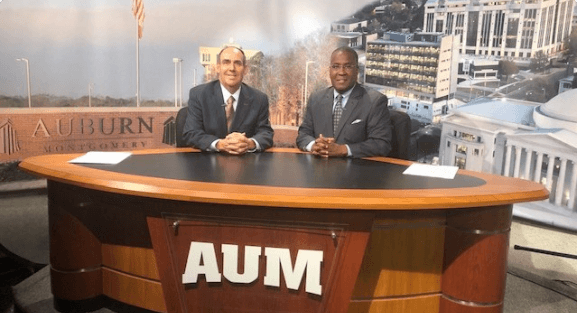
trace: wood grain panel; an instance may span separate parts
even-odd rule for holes
[[[138,307],[158,312],[166,312],[166,308],[164,302],[164,298],[161,284],[159,282],[132,276],[106,268],[102,268],[102,286],[103,294],[113,299]]]
[[[468,209],[450,213],[447,218],[447,223],[445,247],[444,271],[442,281],[442,293],[455,300],[485,305],[500,305],[504,299],[510,226],[512,218],[512,205],[485,208]]]
[[[505,232],[509,230],[512,222],[512,205],[500,205],[502,206],[472,208],[460,210],[453,210],[447,214],[447,226],[466,231],[478,231],[486,233],[489,232]]]
[[[413,297],[386,299],[379,299],[368,301],[352,301],[349,306],[348,313],[371,313],[394,312],[421,313],[439,313],[439,303],[440,295],[436,294],[437,295],[430,295]]]
[[[102,265],[115,270],[154,280],[160,280],[156,264],[156,260],[153,249],[106,244],[102,244]]]
[[[451,300],[441,296],[440,301],[439,313],[503,313],[503,305],[502,303],[495,305],[477,305],[470,303],[465,303],[455,302]]]
[[[444,218],[439,218],[412,219],[396,219],[382,220],[375,222],[361,270],[357,279],[352,299],[365,299],[405,295],[414,295],[435,292],[440,292],[441,288],[440,284],[443,265],[444,229]]]
[[[64,206],[65,202],[60,200],[59,197],[63,191],[54,189],[66,185],[48,183],[49,200],[48,204],[49,218],[50,252],[50,263],[53,268],[60,271],[69,271],[71,272],[96,268],[100,266],[101,262],[101,244],[97,237],[79,220],[68,211],[72,209]]]
[[[504,300],[505,284],[507,265],[507,256],[509,244],[509,234],[481,235],[466,233],[447,228],[446,233],[447,239],[445,249],[446,253],[444,273],[442,279],[442,292],[452,298],[459,300],[484,304],[500,304]]]
[[[74,301],[89,300],[97,297],[102,294],[102,273],[101,268],[94,269],[86,272],[62,272],[51,268],[50,277],[51,275],[51,290],[54,297],[65,300]]]

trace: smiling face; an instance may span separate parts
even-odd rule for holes
[[[229,92],[233,93],[239,88],[248,69],[245,63],[245,58],[243,53],[238,49],[234,47],[227,47],[221,53],[216,68],[220,82]]]
[[[358,65],[352,52],[343,51],[337,50],[331,55],[330,72],[330,77],[332,85],[340,94],[345,92],[354,86],[357,80],[358,72]]]

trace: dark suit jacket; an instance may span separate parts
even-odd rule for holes
[[[304,120],[298,131],[297,146],[304,151],[307,145],[321,134],[325,137],[333,137],[338,144],[348,144],[353,157],[386,156],[391,150],[392,127],[388,108],[387,97],[380,93],[357,84],[354,88],[346,105],[335,134],[333,134],[332,117],[332,112],[334,100],[334,88],[330,87],[315,93],[310,98]]]
[[[269,119],[269,108],[268,97],[263,93],[243,83],[241,89],[234,118],[230,130],[227,131],[225,109],[225,104],[219,80],[217,80],[192,88],[189,94],[188,113],[183,132],[184,141],[187,146],[193,146],[206,151],[214,140],[224,138],[231,132],[245,133],[246,137],[255,139],[263,150],[273,146],[273,131]]]

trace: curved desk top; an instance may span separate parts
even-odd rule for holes
[[[29,158],[20,163],[20,167],[27,171],[56,181],[93,189],[123,194],[165,199],[213,203],[304,208],[396,210],[403,209],[435,209],[489,206],[548,199],[548,192],[542,185],[529,181],[475,172],[460,170],[454,180],[402,175],[403,170],[412,162],[388,158],[346,159],[321,159],[294,149],[272,149],[264,153],[239,156],[201,153],[197,150],[189,148],[145,150],[134,151],[133,155],[117,165],[83,165],[67,163],[81,154],[68,154],[48,155]]]

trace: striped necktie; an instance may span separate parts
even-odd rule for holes
[[[226,105],[225,109],[227,124],[227,128],[229,132],[231,127],[232,121],[234,117],[234,109],[233,104],[235,100],[235,98],[231,95],[227,101],[227,105]]]
[[[337,100],[333,112],[333,135],[336,136],[336,132],[338,127],[339,121],[342,115],[343,108],[342,107],[342,101],[343,97],[340,93],[336,98]]]

